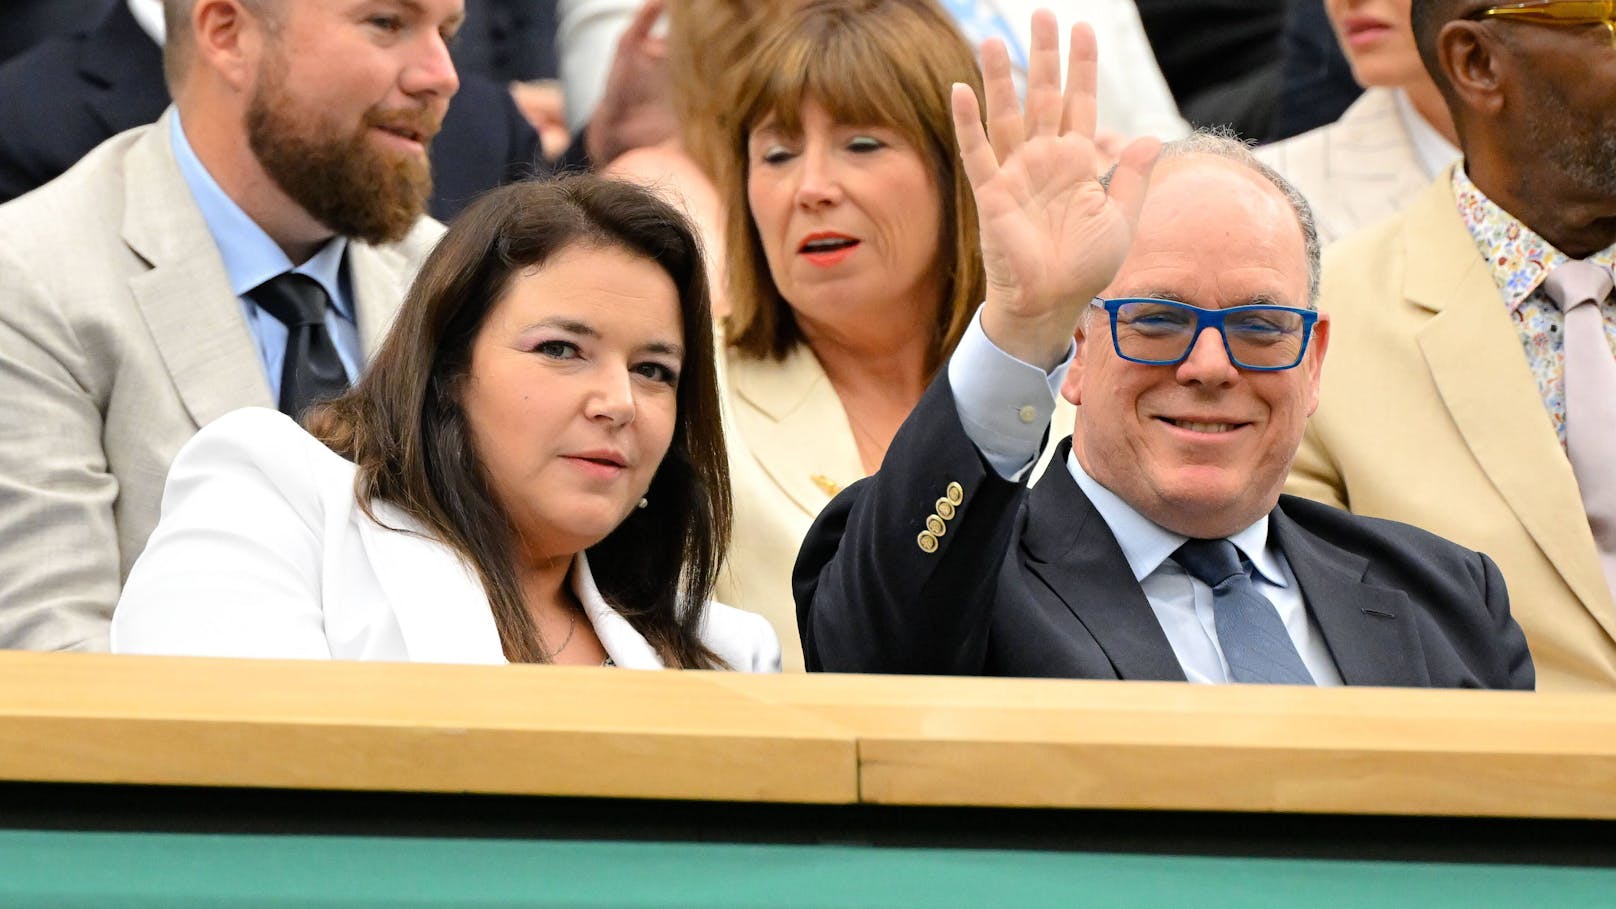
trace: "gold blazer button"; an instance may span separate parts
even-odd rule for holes
[[[951,520],[955,517],[956,511],[955,505],[946,498],[940,498],[935,502],[936,513],[945,521]]]
[[[937,550],[939,545],[937,537],[929,531],[922,531],[917,538],[917,544],[922,551],[929,554],[933,553]]]
[[[938,515],[934,514],[927,517],[926,524],[928,531],[938,537],[944,536],[946,532],[946,524]]]
[[[963,487],[957,482],[950,482],[946,488],[946,495],[949,502],[956,506],[960,505],[963,500]]]

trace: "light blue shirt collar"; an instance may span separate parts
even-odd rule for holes
[[[1188,538],[1164,528],[1142,515],[1124,500],[1088,475],[1073,452],[1068,452],[1067,467],[1074,480],[1099,513],[1118,542],[1137,582],[1142,580],[1158,570]],[[1255,523],[1228,537],[1268,583],[1281,588],[1288,586],[1285,573],[1267,544],[1268,518],[1266,513]]]
[[[245,298],[247,293],[266,281],[289,270],[306,275],[321,285],[342,317],[352,322],[354,317],[350,301],[342,290],[340,275],[347,238],[335,236],[307,261],[295,267],[275,241],[222,190],[200,161],[186,138],[178,111],[171,108],[171,144],[181,173],[219,251],[234,295]]]

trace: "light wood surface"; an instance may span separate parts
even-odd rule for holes
[[[623,670],[233,661],[0,652],[0,776],[5,779],[839,803],[1246,811],[1616,819],[1616,695],[1356,689],[834,675],[757,677],[726,673],[636,673]]]
[[[856,801],[856,744],[845,731],[809,714],[734,695],[704,679],[713,673],[656,673],[587,668],[255,661],[0,652],[0,779],[84,782],[834,803]]]

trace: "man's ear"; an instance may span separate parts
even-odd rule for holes
[[[1075,351],[1072,363],[1063,380],[1061,388],[1061,395],[1074,405],[1081,405],[1081,388],[1083,368],[1085,363],[1087,328],[1090,316],[1087,312],[1079,321],[1074,335]]]
[[[1321,313],[1314,327],[1303,367],[1309,370],[1309,399],[1307,413],[1310,417],[1315,412],[1320,402],[1321,378],[1330,335],[1330,321],[1327,313]]]
[[[1504,103],[1504,85],[1503,70],[1509,65],[1498,40],[1487,32],[1484,23],[1458,19],[1443,26],[1436,39],[1439,64],[1456,98],[1463,107],[1489,117],[1498,115]]]
[[[235,90],[245,92],[251,87],[263,47],[267,23],[236,0],[200,0],[193,7],[191,21],[196,53],[205,67],[213,71]]]

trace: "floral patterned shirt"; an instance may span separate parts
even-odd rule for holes
[[[1541,287],[1549,271],[1570,259],[1489,199],[1469,179],[1462,166],[1453,167],[1451,180],[1458,210],[1482,256],[1486,259],[1522,342],[1525,355],[1561,444],[1565,443],[1564,348],[1562,336],[1564,315]],[[1607,338],[1616,356],[1616,301],[1609,297],[1601,304]],[[1609,268],[1616,259],[1616,245],[1589,256],[1587,260]]]

